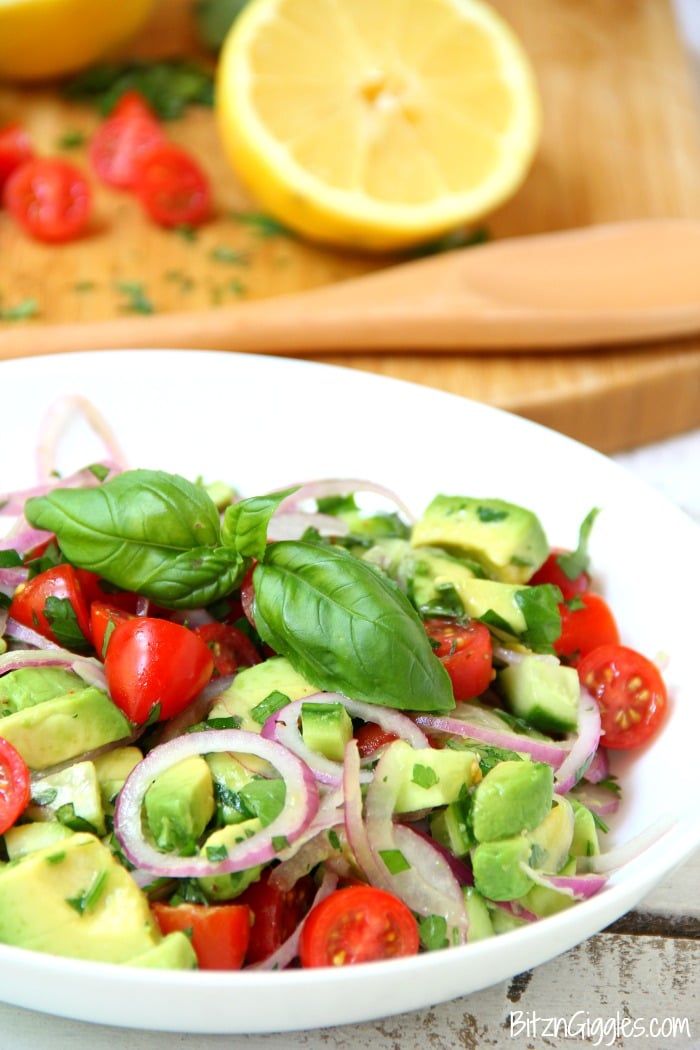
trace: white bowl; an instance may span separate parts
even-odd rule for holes
[[[555,957],[619,918],[700,844],[698,729],[697,603],[700,592],[700,532],[680,511],[605,457],[556,433],[494,409],[424,387],[353,371],[287,359],[206,352],[155,350],[69,354],[6,362],[0,364],[2,489],[27,486],[35,480],[35,452],[41,417],[57,395],[79,393],[90,399],[112,425],[132,466],[149,466],[233,482],[245,495],[324,475],[364,477],[389,485],[419,512],[437,491],[503,497],[536,510],[553,545],[575,546],[579,523],[593,505],[602,507],[590,544],[597,580],[617,614],[625,641],[652,657],[666,654],[671,714],[652,747],[613,761],[625,794],[610,837],[622,843],[659,820],[670,820],[670,830],[618,873],[599,895],[561,914],[486,941],[406,959],[337,969],[230,973],[151,971],[75,961],[0,945],[0,996],[5,1002],[79,1020],[137,1028],[197,1033],[254,1033],[316,1028],[374,1019],[431,1005],[490,986]],[[76,469],[102,453],[85,428],[76,428],[63,442],[63,469]]]

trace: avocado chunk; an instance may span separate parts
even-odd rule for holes
[[[0,870],[0,943],[80,959],[122,963],[142,954],[158,944],[162,938],[146,898],[131,876],[114,857],[108,847],[92,834],[80,832],[54,844],[31,852]]]
[[[575,668],[562,665],[553,659],[549,659],[533,654],[526,654],[518,663],[508,666],[498,673],[497,679],[500,693],[513,714],[523,719],[536,728],[545,732],[567,732],[576,730],[578,723],[578,707],[580,692],[579,678]]]
[[[341,703],[309,702],[302,703],[301,712],[302,735],[305,745],[332,761],[343,762],[346,743],[353,737],[353,724],[349,714]]]
[[[278,693],[290,701],[301,699],[317,693],[318,689],[297,673],[285,657],[274,657],[238,672],[231,685],[221,695],[211,709],[208,719],[223,718],[235,718],[238,728],[248,731],[259,732],[267,717],[263,702],[272,694]]]
[[[15,860],[35,850],[54,845],[64,839],[71,837],[75,833],[69,828],[58,821],[38,822],[34,821],[26,824],[16,825],[8,829],[4,835],[5,846],[10,860]]]
[[[147,951],[128,961],[127,965],[142,968],[190,970],[198,968],[198,960],[189,938],[184,931],[174,931],[164,936],[161,942]]]
[[[554,804],[543,820],[527,835],[532,847],[530,864],[534,868],[549,874],[557,874],[569,860],[574,831],[574,811],[568,800],[557,796]]]
[[[84,681],[76,674],[63,668],[46,666],[19,668],[0,677],[0,717],[4,717],[23,709],[69,693],[79,691],[85,687]]]
[[[101,794],[103,808],[106,814],[113,815],[115,801],[126,779],[143,757],[142,753],[139,748],[130,745],[116,748],[95,757],[94,763]]]
[[[554,914],[572,907],[576,902],[572,896],[555,888],[533,884],[529,891],[518,902],[528,911],[541,918]],[[575,860],[571,859],[561,870],[558,874],[567,875],[574,875],[576,871]]]
[[[471,833],[469,813],[470,805],[470,797],[465,790],[457,800],[433,812],[430,818],[430,831],[433,838],[439,843],[447,847],[455,856],[460,857],[467,855],[470,849],[475,845],[475,841]]]
[[[543,821],[551,809],[553,794],[553,768],[545,763],[506,760],[495,765],[477,785],[472,795],[471,817],[474,837],[480,844],[508,838],[525,831],[530,831]]]
[[[35,820],[56,820],[75,830],[92,831],[100,837],[106,833],[105,815],[94,762],[88,760],[72,764],[61,770],[35,781],[32,788],[32,798],[26,812],[27,818]]]
[[[399,785],[394,809],[397,814],[446,805],[457,800],[481,775],[478,759],[474,751],[462,749],[416,749],[403,740],[396,740],[384,752],[383,766],[387,776],[396,779]]]
[[[2,719],[2,734],[19,752],[31,770],[44,770],[105,745],[125,738],[132,732],[128,720],[102,689],[90,686],[76,692],[63,695],[20,710]]]
[[[233,899],[238,896],[252,883],[260,878],[264,865],[257,865],[243,870],[217,875],[199,877],[197,881],[202,890],[209,900],[219,901]],[[201,851],[207,858],[214,862],[224,859],[232,848],[249,838],[264,826],[258,816],[238,824],[228,825],[213,832],[207,839]]]
[[[494,901],[504,901],[522,897],[534,884],[522,866],[529,864],[530,854],[530,844],[524,836],[517,835],[509,838],[479,843],[472,852],[472,863],[475,887],[485,897]]]
[[[215,811],[212,777],[206,760],[201,755],[193,755],[175,764],[157,776],[145,795],[144,804],[148,827],[158,847],[162,850],[181,853],[192,853]]]
[[[526,583],[548,557],[549,545],[544,530],[537,516],[528,509],[500,499],[485,499],[440,494],[433,499],[412,531],[412,543],[414,547],[427,546],[439,547],[455,555],[474,559],[482,566],[487,574],[497,580],[514,583]]]
[[[598,831],[594,815],[587,807],[577,800],[570,799],[574,817],[574,828],[570,850],[572,857],[584,857],[598,855],[600,851]]]

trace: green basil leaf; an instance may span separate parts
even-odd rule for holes
[[[593,525],[597,516],[600,512],[600,508],[593,507],[583,520],[579,529],[578,544],[575,551],[559,553],[556,559],[557,563],[568,579],[573,581],[582,573],[588,571],[590,564],[590,560],[588,552],[588,545]]]
[[[53,632],[58,643],[63,647],[79,653],[90,652],[92,648],[91,642],[84,635],[78,623],[77,617],[71,601],[67,598],[61,598],[54,595],[50,595],[46,598],[43,612]]]
[[[543,584],[523,588],[515,593],[515,602],[520,607],[528,627],[520,636],[521,640],[533,650],[539,652],[554,652],[553,643],[561,636],[561,615],[558,607],[563,597],[559,588],[551,584]]]
[[[359,700],[400,709],[423,711],[447,711],[454,707],[453,689],[446,670],[434,655],[425,630],[410,602],[393,582],[343,549],[302,540],[270,543],[254,571],[256,625],[260,636],[277,652],[287,657],[295,669],[321,690],[336,691]]]
[[[96,488],[61,488],[27,501],[25,514],[32,525],[55,533],[65,558],[79,567],[93,571],[117,587],[137,592],[169,608],[185,608],[218,600],[234,588],[245,573],[245,563],[238,552],[222,545],[219,515],[214,503],[202,488],[177,475],[147,470],[125,471]]]
[[[231,505],[225,511],[222,528],[222,541],[226,546],[234,548],[243,556],[259,559],[263,556],[267,543],[267,530],[270,519],[279,505],[294,489],[290,489],[282,492],[248,498]]]

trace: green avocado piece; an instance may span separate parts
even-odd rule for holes
[[[158,847],[165,851],[191,853],[215,812],[212,776],[206,760],[200,755],[193,755],[175,764],[156,777],[145,796],[144,805],[148,827]]]
[[[557,874],[567,862],[570,855],[574,832],[574,811],[567,799],[557,797],[556,802],[541,822],[527,834],[532,847],[530,864],[534,868],[549,874]]]
[[[497,680],[499,690],[512,713],[526,721],[534,727],[545,732],[567,732],[576,730],[578,725],[578,706],[580,691],[578,674],[575,668],[562,665],[552,659],[546,659],[534,654],[527,654],[516,664],[512,664],[498,673]]]
[[[73,958],[120,963],[126,962],[159,944],[161,936],[147,899],[132,877],[98,838],[88,833],[75,833],[64,840],[29,853],[0,870],[0,943]]]
[[[76,674],[63,668],[53,667],[26,667],[11,671],[0,677],[0,717],[5,717],[25,708],[39,704],[59,696],[82,690],[86,683]]]
[[[570,799],[574,816],[574,828],[570,850],[573,857],[584,857],[597,855],[601,852],[598,833],[594,814],[584,805],[574,798]]]
[[[49,699],[33,706],[24,708],[2,719],[2,734],[20,753],[31,770],[40,770],[49,768],[107,744],[116,742],[129,736],[131,729],[129,721],[103,690],[90,686],[78,691]]]
[[[529,843],[525,837],[518,835],[510,838],[479,843],[472,852],[472,863],[475,887],[485,897],[494,901],[504,901],[522,897],[532,887],[533,882],[521,866],[529,863],[531,848]]]
[[[545,532],[537,516],[528,509],[500,499],[486,499],[439,494],[434,498],[413,528],[411,542],[414,547],[426,546],[439,547],[455,555],[476,560],[490,577],[506,582],[525,583],[544,562],[549,552],[549,546]]]
[[[474,751],[462,749],[436,749],[428,748],[416,749],[401,739],[393,742],[385,752],[383,759],[383,767],[388,777],[395,778],[399,785],[394,809],[398,814],[446,805],[459,799],[463,792],[471,786],[480,775],[478,758]]]
[[[237,720],[237,728],[248,731],[259,732],[266,718],[264,711],[256,710],[271,694],[280,693],[291,701],[310,696],[318,692],[318,688],[312,685],[296,671],[285,657],[274,657],[238,672],[231,685],[219,697],[210,712],[209,719],[222,718],[233,718]]]
[[[430,831],[432,836],[436,841],[445,846],[457,857],[464,857],[474,845],[475,841],[471,832],[469,816],[470,800],[466,793],[442,808],[434,810],[430,818]]]
[[[331,760],[342,762],[346,745],[353,735],[353,722],[342,703],[326,703],[309,701],[301,704],[301,726],[304,743],[310,748]]]
[[[558,913],[571,907],[576,903],[573,897],[554,888],[533,884],[527,893],[518,901],[526,910],[541,918]],[[576,870],[575,860],[571,859],[561,870],[558,874],[565,875],[574,875]]]
[[[16,860],[35,850],[54,845],[62,840],[70,837],[74,834],[73,830],[56,820],[51,821],[33,821],[27,824],[15,825],[7,830],[4,835],[5,846],[10,860]]]
[[[114,811],[114,803],[126,779],[143,757],[142,753],[138,747],[128,745],[115,748],[95,757],[94,763],[101,794],[103,808],[106,814],[112,815]]]
[[[198,960],[189,938],[184,931],[173,931],[165,936],[161,942],[147,951],[128,961],[126,965],[143,968],[190,970],[198,968]]]
[[[524,831],[530,831],[543,821],[551,809],[553,793],[553,768],[546,763],[506,760],[495,765],[477,785],[473,792],[471,809],[472,831],[477,842],[482,843],[505,839]]]
[[[105,816],[100,788],[94,763],[88,760],[72,764],[61,770],[33,782],[32,797],[26,812],[27,818],[35,820],[55,819],[76,830],[89,830],[102,837],[106,832]]]
[[[238,896],[252,883],[259,879],[264,866],[260,865],[238,871],[219,875],[201,877],[197,880],[202,890],[209,900],[217,901],[233,899]],[[226,826],[215,831],[208,837],[200,852],[213,861],[223,859],[231,848],[250,837],[263,827],[263,823],[257,816],[241,823]]]

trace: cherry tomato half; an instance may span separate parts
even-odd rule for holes
[[[76,570],[69,564],[59,564],[38,574],[19,586],[16,590],[9,608],[9,615],[19,623],[36,631],[53,642],[73,651],[87,651],[91,639],[89,613]]]
[[[250,936],[251,916],[249,908],[238,903],[232,904],[208,905],[185,903],[176,906],[157,901],[151,907],[162,933],[167,934],[177,930],[185,930],[190,933],[192,946],[197,956],[200,970],[240,970],[245,958]]]
[[[340,966],[417,954],[419,947],[419,937],[417,921],[408,907],[394,895],[377,888],[361,884],[344,887],[335,891],[312,908],[303,924],[299,944],[299,957],[303,967]]]
[[[492,680],[492,644],[489,629],[477,620],[464,624],[446,619],[432,619],[424,622],[425,630],[435,646],[435,653],[444,665],[452,681],[454,696],[457,701],[472,699],[485,691]]]
[[[85,230],[90,218],[92,195],[87,179],[74,164],[59,158],[39,157],[25,162],[15,169],[6,182],[4,190],[4,201],[12,217],[35,239],[49,243],[61,243],[77,239]]]
[[[581,683],[595,698],[600,709],[603,734],[601,742],[607,749],[624,750],[637,747],[649,740],[659,729],[667,708],[667,691],[661,674],[656,666],[639,652],[621,645],[609,644],[593,649],[581,661],[577,669]]]
[[[133,618],[133,614],[113,604],[100,601],[93,601],[90,605],[90,633],[93,645],[99,658],[104,659],[111,635],[118,624]]]
[[[30,137],[25,128],[19,122],[12,122],[0,128],[0,192],[9,177],[16,168],[33,157],[33,149]]]
[[[591,580],[589,573],[584,571],[572,578],[566,574],[559,561],[560,557],[570,552],[555,548],[549,555],[541,567],[534,573],[529,582],[531,585],[550,584],[559,587],[565,600],[569,600],[589,590]]]
[[[358,751],[361,758],[369,757],[385,745],[398,739],[397,735],[387,731],[376,723],[371,722],[367,722],[359,726],[354,735],[357,742]]]
[[[162,721],[179,713],[194,699],[211,677],[214,665],[212,654],[206,644],[189,629],[179,624],[153,617],[133,617],[115,626],[108,643],[104,665],[109,691],[113,700],[132,722],[140,725],[147,721],[155,708],[159,706],[157,720]]]
[[[236,898],[236,903],[248,905],[252,914],[252,924],[246,962],[250,964],[258,962],[268,957],[290,937],[310,907],[315,893],[315,884],[311,876],[301,877],[290,890],[282,890],[269,879],[271,868],[263,871],[261,878],[249,885],[245,891]]]
[[[136,112],[125,105],[123,114],[110,116],[95,131],[89,144],[89,157],[95,172],[104,183],[114,187],[130,189],[135,186],[139,166],[145,156],[156,146],[165,141],[165,136],[159,123],[145,111]]]
[[[211,206],[211,190],[208,177],[193,156],[180,146],[164,141],[145,156],[139,166],[134,187],[136,193],[148,215],[158,224],[167,227],[200,225],[209,217]]]
[[[561,622],[561,634],[554,644],[555,651],[561,658],[574,665],[589,652],[601,645],[618,643],[620,639],[616,620],[607,602],[598,594],[591,592],[585,592],[574,599],[571,605],[564,603],[560,604]]]
[[[17,750],[6,740],[0,737],[0,834],[4,834],[15,822],[30,801],[30,775],[26,764]]]
[[[232,625],[217,622],[202,625],[194,628],[194,632],[210,649],[214,662],[214,673],[221,675],[231,675],[240,667],[248,667],[261,662],[261,658],[251,640],[240,630]]]
[[[155,111],[141,92],[134,89],[128,89],[119,97],[111,111],[109,117],[143,118],[150,119],[155,123],[159,122]]]

